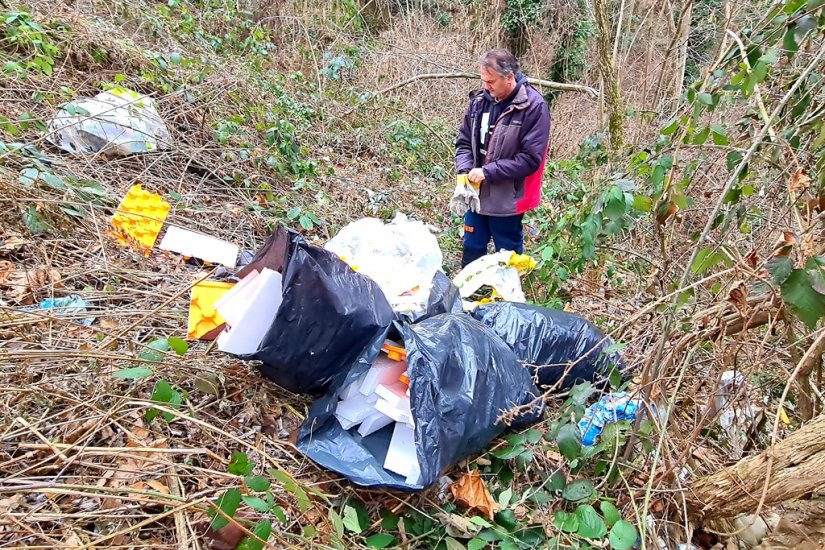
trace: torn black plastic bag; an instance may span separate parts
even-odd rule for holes
[[[513,349],[519,361],[528,366],[533,374],[537,374],[539,388],[566,389],[582,381],[595,382],[606,376],[614,365],[620,371],[624,371],[624,363],[617,352],[603,353],[614,343],[604,333],[584,318],[572,313],[519,303],[501,302],[480,306],[471,314],[499,336]]]
[[[383,293],[374,281],[354,270],[334,254],[322,248],[309,245],[298,233],[279,226],[252,260],[237,275],[242,278],[253,270],[272,269],[282,274],[283,300],[271,325],[255,353],[241,356],[242,359],[262,361],[258,368],[263,375],[290,391],[305,393],[321,393],[341,370],[351,365],[368,345],[393,322],[393,312]]]
[[[392,434],[393,424],[366,437],[361,437],[356,427],[345,431],[334,415],[340,392],[367,370],[380,352],[385,335],[381,335],[348,371],[336,378],[327,394],[312,405],[307,419],[299,430],[297,448],[321,466],[345,476],[358,485],[420,491],[435,482],[442,472],[466,457],[485,448],[508,427],[498,421],[501,414],[522,405],[527,405],[510,426],[516,428],[524,427],[539,420],[543,414],[542,404],[534,404],[538,392],[527,370],[521,367],[509,347],[480,323],[465,314],[442,314],[411,325],[396,322],[389,336],[400,335],[406,348],[411,404],[415,425],[416,452],[421,470],[419,484],[407,484],[405,478],[383,469],[387,445]]]

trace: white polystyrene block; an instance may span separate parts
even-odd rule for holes
[[[347,419],[341,416],[336,413],[335,415],[340,424],[344,430],[348,430],[352,428],[359,423]]]
[[[244,311],[242,316],[231,328],[221,333],[217,340],[218,347],[221,351],[237,355],[241,355],[255,352],[272,323],[282,300],[282,287],[281,274],[265,268],[259,276],[260,280],[255,292],[250,298],[249,307]]]
[[[364,373],[345,388],[339,395],[340,399],[345,400],[349,399],[355,396],[356,393],[359,393],[360,386],[366,373]]]
[[[360,390],[362,394],[368,395],[374,392],[378,384],[391,384],[399,380],[400,376],[406,368],[406,363],[393,361],[379,354],[379,356],[368,371]]]
[[[421,476],[420,466],[418,460],[415,461],[410,471],[405,480],[408,485],[419,485]]]
[[[409,400],[405,393],[406,391],[406,387],[402,382],[398,381],[388,385],[380,384],[376,387],[375,394],[379,397],[384,399],[396,408],[402,400]]]
[[[416,454],[414,429],[407,425],[402,423],[396,423],[384,463],[384,468],[390,471],[398,474],[406,478],[415,474],[416,470],[420,471]]]
[[[391,418],[376,410],[375,412],[363,420],[358,430],[359,434],[365,437],[377,431],[394,421]]]
[[[379,398],[374,405],[374,408],[392,419],[397,422],[403,422],[403,412],[384,399]]]
[[[251,304],[251,298],[255,293],[260,284],[259,274],[257,270],[254,270],[245,277],[222,296],[215,302],[214,307],[225,321],[228,326],[231,327],[237,324]]]
[[[349,399],[344,401],[339,401],[336,408],[336,416],[342,417],[348,420],[356,423],[360,423],[371,414],[375,412],[375,408],[372,404],[368,403],[365,397],[359,393]]]
[[[167,250],[191,257],[195,257],[210,262],[223,265],[232,268],[236,266],[239,249],[237,245],[223,241],[214,237],[170,225],[159,246],[162,250]]]

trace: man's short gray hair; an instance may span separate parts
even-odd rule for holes
[[[479,59],[480,68],[494,71],[501,76],[505,77],[511,74],[515,74],[519,69],[519,61],[512,53],[505,49],[497,48],[484,53]]]

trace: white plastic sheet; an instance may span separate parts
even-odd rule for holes
[[[50,141],[65,151],[76,154],[102,152],[108,155],[124,156],[137,153],[143,153],[169,148],[171,139],[168,129],[156,110],[153,99],[122,87],[117,87],[111,90],[103,92],[94,98],[79,99],[66,104],[48,124]]]
[[[339,256],[357,271],[373,279],[380,287],[394,310],[398,312],[417,312],[426,309],[433,277],[442,267],[443,256],[436,239],[424,223],[408,219],[403,213],[398,213],[388,225],[376,218],[363,218],[347,225],[324,247]]]

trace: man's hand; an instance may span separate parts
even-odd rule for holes
[[[468,173],[468,178],[471,183],[476,184],[474,187],[478,187],[478,186],[485,178],[484,173],[482,168],[474,168]]]
[[[457,183],[453,197],[450,203],[450,210],[458,216],[463,217],[467,210],[474,212],[478,212],[480,208],[480,204],[478,192],[478,184],[474,184],[469,181],[467,174],[459,174],[457,177]]]

